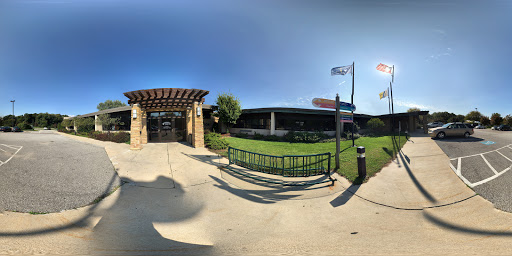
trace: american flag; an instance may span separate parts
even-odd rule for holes
[[[387,73],[392,74],[392,67],[390,67],[384,64],[380,63],[377,67],[376,69],[383,72]]]

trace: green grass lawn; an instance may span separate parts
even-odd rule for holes
[[[231,147],[262,154],[266,154],[279,156],[286,155],[296,155],[317,154],[321,153],[332,152],[331,163],[331,168],[335,168],[335,158],[336,142],[322,143],[297,143],[279,142],[261,141],[257,140],[232,137],[225,138],[230,144]],[[392,136],[383,136],[379,137],[362,137],[355,140],[355,145],[366,147],[366,157],[367,175],[366,179],[374,175],[378,172],[395,156],[397,151],[393,146]],[[356,147],[352,147],[352,141],[341,141],[340,166],[339,174],[347,178],[349,181],[359,183],[363,181],[356,180],[358,176],[357,165],[357,154]],[[406,142],[405,136],[401,136],[400,149]],[[227,156],[227,152],[220,152],[221,155]],[[396,138],[398,145],[398,135]]]

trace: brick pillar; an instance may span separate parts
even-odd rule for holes
[[[192,144],[195,148],[204,147],[204,131],[203,122],[202,107],[202,103],[194,102],[192,111],[193,115],[192,119],[193,131],[193,142]],[[199,113],[198,111],[199,108]]]
[[[132,105],[131,116],[131,123],[130,144],[130,149],[133,150],[138,150],[142,149],[142,129],[143,127],[142,122],[143,124],[142,112],[141,108],[139,104],[134,104]],[[133,118],[134,111],[136,111],[136,118]]]
[[[95,131],[103,131],[103,128],[101,123],[99,119],[98,121],[98,115],[95,115]]]
[[[193,135],[192,137],[193,131],[193,109],[187,109],[186,112],[186,140],[188,143],[193,144]]]
[[[428,134],[428,129],[427,125],[428,125],[427,115],[423,115],[423,128],[424,134]]]

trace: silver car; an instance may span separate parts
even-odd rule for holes
[[[461,123],[447,123],[441,127],[430,129],[429,130],[429,135],[433,138],[443,139],[447,136],[463,136],[467,138],[471,136],[470,135],[474,134],[474,130],[468,125]]]

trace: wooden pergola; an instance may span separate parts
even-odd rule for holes
[[[159,108],[183,108],[192,107],[194,102],[204,103],[205,99],[204,98],[209,92],[209,91],[197,89],[169,88],[158,88],[158,89],[136,90],[138,91],[125,92],[124,95],[129,99],[128,104],[140,104],[142,108],[146,109]]]

